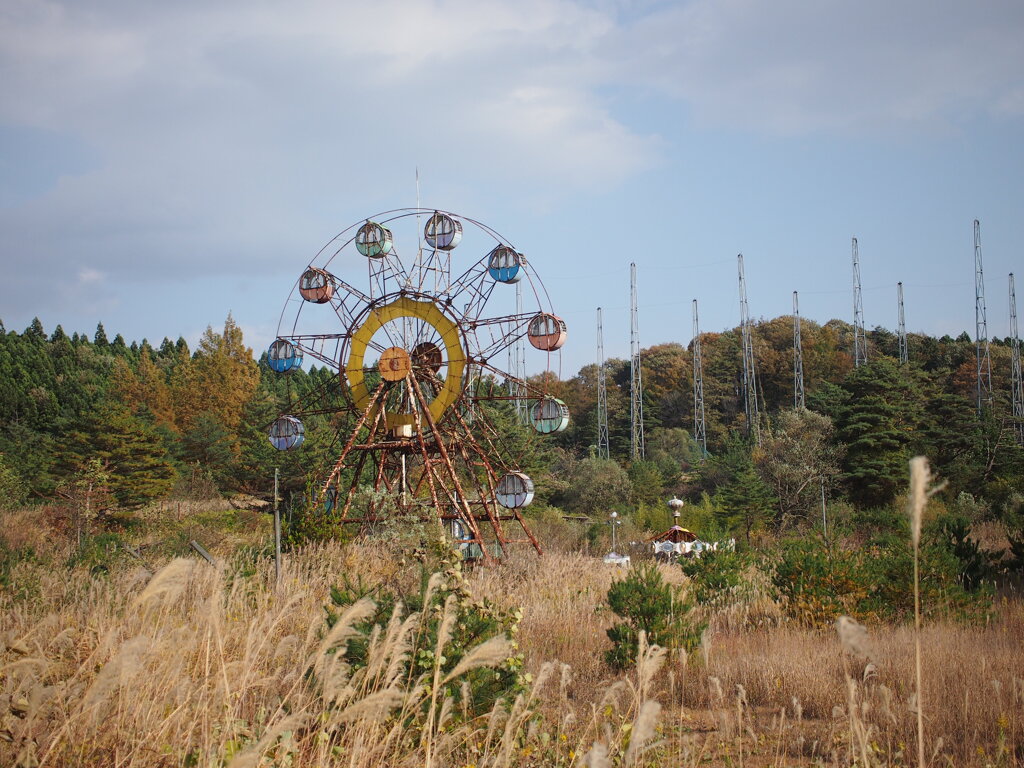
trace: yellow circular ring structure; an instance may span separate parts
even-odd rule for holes
[[[466,363],[459,327],[432,302],[415,300],[407,297],[401,297],[390,303],[371,310],[362,325],[351,336],[349,353],[344,372],[356,408],[365,409],[369,403],[371,395],[365,381],[364,362],[367,348],[375,333],[388,322],[401,318],[416,318],[426,323],[438,333],[447,353],[447,371],[441,389],[427,407],[435,423],[448,408],[456,402],[461,395],[463,374]],[[415,424],[415,415],[385,412],[386,428]],[[370,418],[375,415],[376,407]]]

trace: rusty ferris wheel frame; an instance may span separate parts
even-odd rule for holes
[[[382,212],[351,225],[329,241],[305,268],[284,307],[270,356],[273,369],[287,373],[308,356],[338,373],[343,401],[334,406],[301,402],[271,426],[271,441],[279,448],[297,447],[302,441],[301,415],[345,411],[355,420],[337,457],[318,482],[314,508],[331,510],[340,525],[357,525],[364,534],[386,518],[437,519],[467,555],[490,563],[514,544],[530,544],[539,555],[542,549],[520,512],[533,499],[533,484],[503,447],[504,436],[491,422],[485,402],[527,399],[530,425],[543,435],[563,430],[568,422],[568,408],[543,388],[550,376],[539,377],[540,386],[503,369],[503,357],[525,341],[546,357],[547,369],[560,373],[560,349],[566,338],[566,324],[551,311],[550,297],[529,260],[493,228],[466,216],[434,209],[410,208]],[[358,515],[352,506],[359,490],[370,486],[376,492]],[[365,290],[340,277],[366,269]],[[281,438],[281,424],[293,437]]]

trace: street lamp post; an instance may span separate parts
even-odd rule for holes
[[[617,555],[616,548],[616,526],[621,525],[621,522],[616,511],[611,512],[609,524],[611,526],[612,540],[612,553]]]

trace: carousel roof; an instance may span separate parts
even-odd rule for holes
[[[688,542],[692,542],[697,540],[699,536],[689,530],[674,524],[671,528],[647,540],[653,542],[669,541],[673,543]]]

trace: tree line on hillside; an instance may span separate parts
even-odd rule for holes
[[[688,499],[688,519],[749,537],[763,528],[784,528],[813,518],[824,497],[862,510],[890,505],[905,486],[909,456],[928,455],[950,501],[983,516],[1017,515],[1024,492],[1024,450],[1016,443],[1009,402],[1010,340],[992,342],[994,403],[979,415],[975,406],[975,347],[969,337],[909,337],[910,365],[899,365],[897,336],[879,328],[869,333],[869,364],[852,366],[852,326],[835,319],[823,325],[802,321],[806,409],[793,408],[792,317],[781,317],[754,325],[754,347],[763,418],[760,445],[746,438],[739,329],[701,335],[708,456],[693,442],[693,351],[679,344],[662,344],[641,351],[647,451],[644,460],[629,461],[629,361],[606,362],[611,460],[596,458],[597,368],[589,364],[568,380],[537,381],[570,406],[570,428],[557,436],[540,439],[515,423],[508,403],[492,406],[522,464],[538,483],[533,515],[548,511],[598,516],[617,510],[642,528],[664,527],[667,500],[673,494]],[[128,343],[119,335],[109,340],[101,324],[92,337],[55,328],[48,336],[38,319],[21,333],[0,328],[0,504],[48,501],[92,509],[134,508],[166,497],[240,492],[269,498],[276,467],[285,493],[300,500],[337,454],[352,423],[350,414],[330,409],[341,397],[338,375],[324,367],[277,375],[245,345],[241,330],[229,315],[220,331],[208,328],[193,351],[184,339]],[[319,414],[304,417],[307,438],[300,450],[278,453],[265,437],[268,424],[299,403]]]

